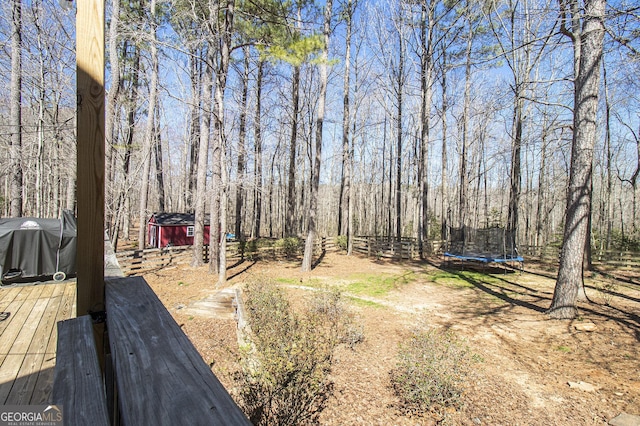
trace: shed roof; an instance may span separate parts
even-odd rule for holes
[[[155,212],[152,216],[155,220],[156,224],[163,226],[193,226],[195,223],[195,213],[181,213],[159,212]],[[210,222],[210,215],[205,213],[205,226],[209,226]]]

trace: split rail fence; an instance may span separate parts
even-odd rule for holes
[[[193,246],[172,246],[161,249],[153,248],[141,250],[129,250],[117,252],[116,256],[125,276],[136,275],[171,266],[190,264],[193,256]],[[302,255],[304,248],[304,239],[287,239],[283,240],[261,239],[256,247],[249,242],[241,243],[237,241],[231,241],[226,243],[227,253],[227,261],[229,265],[245,260],[296,258]],[[323,237],[316,240],[314,254],[320,256],[323,252],[339,250],[334,238]],[[202,258],[205,263],[209,263],[209,245],[203,246]]]
[[[191,263],[193,254],[193,246],[177,246],[161,249],[128,250],[115,253],[125,276],[136,275],[146,272],[172,266]],[[244,260],[296,258],[302,255],[304,248],[304,239],[287,239],[283,240],[261,239],[257,243],[232,241],[227,243],[227,261],[231,264]],[[359,236],[353,238],[353,248],[355,253],[369,257],[400,260],[419,260],[419,250],[416,238],[404,238],[400,241],[383,237]],[[640,268],[640,253],[631,251],[610,250],[593,252],[593,264],[598,268],[611,270]],[[557,263],[559,258],[559,248],[552,246],[526,246],[519,246],[519,254],[528,260],[536,260],[547,263]],[[342,250],[335,237],[323,237],[316,240],[315,255],[317,256],[325,252],[338,251]],[[436,256],[441,254],[445,246],[445,241],[435,240],[424,243],[428,252]],[[204,246],[202,256],[205,263],[209,262],[209,246]]]

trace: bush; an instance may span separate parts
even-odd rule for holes
[[[423,327],[413,332],[411,336],[400,344],[396,368],[391,371],[391,381],[393,389],[400,401],[400,408],[404,413],[422,414],[430,410],[441,413],[446,407],[458,407],[461,402],[461,398],[471,367],[472,358],[468,348],[455,338],[451,332],[437,330],[432,328]]]
[[[258,243],[256,239],[246,241],[239,241],[238,252],[241,256],[241,257],[245,257],[249,260],[254,260],[257,254]]]
[[[325,288],[324,291],[316,293],[310,303],[308,310],[309,315],[313,316],[315,321],[316,325],[324,328],[324,333],[331,336],[336,339],[338,343],[343,343],[353,349],[357,343],[361,343],[364,339],[363,327],[356,320],[353,314],[344,303],[342,297],[340,290],[333,288]]]
[[[287,237],[278,240],[274,243],[276,248],[282,250],[285,257],[289,258],[293,258],[299,255],[300,249],[300,244],[301,242],[299,238],[295,237]]]
[[[342,304],[339,294],[320,292],[300,313],[293,310],[283,290],[270,283],[251,283],[244,289],[250,332],[249,337],[252,347],[244,348],[241,371],[237,377],[240,390],[240,405],[254,425],[289,425],[316,422],[332,391],[332,384],[329,378],[335,347],[344,339],[345,318],[351,318]]]
[[[346,251],[348,250],[348,239],[346,235],[340,235],[336,237],[336,244],[341,250]]]

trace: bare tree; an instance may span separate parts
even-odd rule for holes
[[[318,104],[316,123],[314,166],[312,170],[312,176],[308,223],[308,230],[302,265],[302,271],[307,272],[311,270],[312,266],[313,250],[317,231],[316,226],[316,221],[321,162],[322,156],[322,133],[325,114],[325,106],[327,89],[328,71],[328,52],[331,32],[332,4],[332,0],[327,0],[325,8],[323,30],[324,44],[321,55],[321,62],[319,66],[320,72],[320,93]]]
[[[23,188],[22,160],[21,156],[22,146],[22,109],[21,105],[22,75],[22,0],[12,0],[11,35],[11,51],[10,118],[11,139],[10,148],[10,216],[14,217],[18,217],[22,216],[23,207],[22,209],[23,198],[22,194]]]
[[[348,0],[344,5],[343,16],[346,24],[343,90],[342,153],[342,176],[340,188],[340,196],[338,218],[338,233],[342,235],[347,234],[347,254],[351,256],[353,247],[353,208],[352,191],[353,149],[351,145],[350,138],[351,117],[350,90],[351,58],[351,45],[353,21],[353,16],[358,3]]]
[[[431,2],[428,6],[426,2],[422,2],[420,34],[421,45],[420,58],[420,84],[421,88],[420,127],[420,146],[418,167],[419,205],[418,234],[418,247],[421,258],[425,256],[425,243],[429,237],[429,203],[428,166],[429,160],[428,156],[430,139],[431,109],[433,100],[434,58],[435,8],[438,2]]]
[[[583,261],[592,197],[592,162],[597,130],[597,111],[599,95],[600,73],[603,50],[605,0],[584,0],[584,13],[577,17],[578,0],[572,0],[567,3],[561,1],[561,14],[566,14],[569,7],[574,23],[572,37],[576,50],[574,93],[574,109],[573,132],[569,186],[567,196],[566,216],[559,270],[552,302],[547,314],[554,318],[569,319],[576,317],[578,295],[583,287]],[[580,30],[574,21],[581,17],[582,23]]]
[[[340,187],[338,213],[338,234],[342,235],[349,234],[349,224],[351,219],[349,215],[351,177],[350,138],[349,140],[350,123],[350,74],[352,23],[353,15],[355,6],[351,0],[347,0],[343,7],[343,18],[346,24],[345,47],[344,72],[343,81],[343,107],[342,130],[342,175]],[[345,227],[344,223],[348,224]]]
[[[516,2],[509,0],[506,4],[506,11],[497,11],[498,3],[492,4],[496,9],[490,16],[491,28],[500,48],[500,53],[505,60],[513,79],[511,86],[513,94],[512,135],[511,152],[511,166],[507,229],[517,233],[519,226],[519,208],[521,191],[522,171],[522,154],[525,102],[527,98],[531,99],[531,75],[534,68],[538,66],[549,40],[556,31],[555,25],[551,25],[546,29],[542,27],[549,20],[542,17],[537,20],[531,12],[532,6],[528,0],[521,2]]]
[[[147,204],[149,189],[150,168],[152,148],[155,144],[156,138],[156,120],[158,78],[159,68],[157,46],[157,29],[156,0],[151,0],[149,5],[150,9],[149,32],[149,47],[151,56],[149,96],[147,119],[146,128],[144,137],[142,174],[141,179],[139,202],[139,222],[138,245],[139,249],[144,249],[146,240]]]
[[[223,285],[226,281],[226,243],[227,221],[228,183],[226,152],[226,143],[224,111],[225,98],[224,94],[226,86],[231,55],[231,49],[232,35],[234,28],[235,0],[226,0],[221,11],[221,18],[218,22],[218,61],[215,76],[216,81],[214,100],[215,139],[214,154],[214,175],[213,194],[211,203],[210,272],[218,272],[218,285]],[[218,185],[215,181],[215,176],[218,172],[221,177]],[[218,250],[217,257],[214,256],[216,245]],[[219,155],[219,161],[215,160],[215,155]]]
[[[203,263],[204,232],[205,226],[205,205],[207,190],[207,175],[208,153],[210,145],[211,114],[213,75],[214,71],[213,64],[213,47],[208,45],[206,61],[204,61],[202,101],[202,123],[200,127],[200,140],[198,146],[195,205],[194,220],[194,238],[193,255],[191,263],[192,267],[200,267]],[[215,225],[210,221],[210,240]]]
[[[118,137],[118,127],[116,124],[120,99],[120,94],[122,89],[121,72],[121,67],[118,48],[118,40],[120,16],[120,0],[112,0],[111,5],[111,19],[109,23],[108,51],[110,68],[111,84],[107,92],[105,101],[105,134],[106,138],[105,155],[105,171],[106,181],[112,183],[105,186],[105,197],[107,201],[107,206],[113,205],[117,197],[116,190],[114,183],[115,169],[114,165],[115,149]],[[106,207],[105,212],[107,228],[110,230],[109,235],[113,242],[116,236],[117,225],[113,226],[113,210]]]
[[[249,45],[243,48],[243,66],[240,113],[239,122],[239,129],[237,151],[237,176],[235,208],[235,236],[242,241],[244,241],[242,226],[242,221],[245,185],[244,186],[245,176],[246,148],[245,144],[246,136],[246,128],[248,104],[249,80]]]
[[[259,58],[258,65],[256,83],[256,101],[254,123],[254,215],[254,224],[252,234],[252,238],[259,238],[261,230],[262,210],[263,171],[263,161],[262,154],[263,150],[262,141],[262,90],[265,64],[263,59]]]

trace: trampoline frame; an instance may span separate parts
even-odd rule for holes
[[[443,254],[445,263],[449,264],[454,259],[461,261],[464,270],[464,263],[468,261],[481,263],[484,269],[489,263],[495,263],[510,266],[511,263],[516,263],[520,272],[524,271],[524,258],[518,255],[516,250],[515,241],[510,241],[511,253],[507,254],[507,231],[502,228],[490,228],[478,229],[474,231],[489,231],[494,230],[503,232],[502,243],[503,251],[502,255],[483,252],[477,252],[473,251],[465,252],[465,246],[467,242],[467,227],[458,228],[457,232],[463,236],[462,240],[456,240],[462,243],[462,253],[456,253],[449,250],[452,245],[451,237],[454,233],[450,229],[449,236],[447,240],[447,249]],[[469,240],[470,242],[477,243],[477,238],[475,241]],[[473,230],[471,230],[470,234],[473,234]]]

